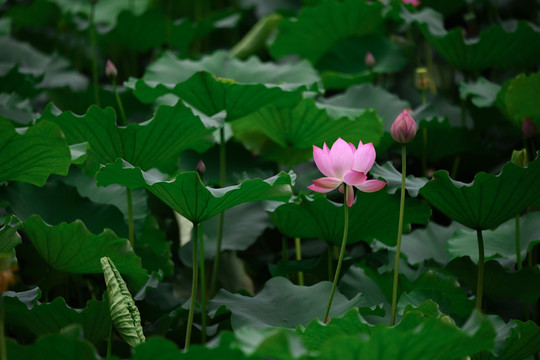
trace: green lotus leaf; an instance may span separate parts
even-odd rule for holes
[[[147,217],[144,222],[144,227],[140,236],[137,237],[134,246],[137,254],[141,257],[143,267],[150,272],[161,270],[165,276],[172,276],[174,271],[174,264],[171,259],[172,257],[170,245],[166,238],[166,234],[159,229],[156,219],[152,217]]]
[[[89,146],[88,156],[94,163],[101,164],[113,163],[117,158],[125,159],[146,170],[155,167],[172,172],[176,171],[176,164],[181,151],[188,149],[194,149],[200,152],[207,150],[212,144],[207,137],[220,125],[215,120],[207,118],[202,119],[193,113],[191,109],[179,102],[174,107],[161,106],[151,120],[141,124],[132,123],[124,127],[117,127],[116,122],[116,117],[112,108],[102,109],[96,106],[91,106],[86,114],[81,116],[76,115],[71,112],[61,112],[53,106],[49,106],[41,118],[55,123],[61,128],[70,144],[88,142]]]
[[[527,359],[540,350],[540,345],[537,340],[540,335],[540,328],[532,321],[523,322],[519,320],[514,319],[506,323],[500,317],[492,316],[488,318],[493,324],[497,332],[496,345],[494,350],[490,352],[482,352],[472,359],[494,360]]]
[[[52,123],[47,121],[25,128],[16,128],[7,120],[0,119],[0,181],[16,181],[29,183],[38,186],[43,186],[48,178],[52,174],[66,175],[71,163],[71,157],[68,145],[59,127]]]
[[[121,212],[115,207],[111,205],[96,204],[80,196],[75,188],[67,185],[58,180],[49,182],[40,188],[28,184],[13,182],[4,187],[0,187],[0,197],[9,203],[9,211],[23,221],[34,215],[39,215],[48,225],[57,225],[65,221],[70,222],[80,219],[92,233],[101,233],[106,228],[112,229],[117,235],[127,237],[128,229]]]
[[[378,2],[370,3],[359,1],[348,0],[343,2],[328,1],[314,7],[304,7],[297,19],[284,19],[280,22],[278,35],[270,47],[270,53],[278,59],[288,55],[297,54],[315,64],[340,41],[353,37],[359,37],[370,34],[382,32],[384,27],[382,13],[383,5]]]
[[[460,94],[461,99],[467,99],[470,95],[472,103],[477,107],[480,108],[490,107],[494,105],[496,101],[497,95],[502,87],[497,84],[491,82],[483,77],[480,77],[476,83],[461,83],[459,88]]]
[[[230,208],[245,202],[267,200],[287,201],[292,194],[291,182],[295,179],[293,173],[288,174],[283,172],[271,178],[265,180],[259,179],[245,180],[241,184],[218,189],[208,187],[203,184],[197,172],[185,172],[180,174],[173,180],[165,181],[139,169],[124,161],[119,160],[102,168],[97,175],[98,186],[106,186],[112,184],[118,184],[132,188],[146,188],[171,208],[193,223],[200,223]]]
[[[20,228],[20,223],[16,217],[11,216],[6,219],[0,228],[0,254],[11,253],[14,248],[22,242],[20,234],[16,231]]]
[[[467,184],[453,180],[449,176],[447,171],[438,171],[434,173],[433,178],[420,190],[420,194],[435,207],[447,216],[472,229],[479,230],[493,229],[517,214],[540,197],[540,160],[535,160],[529,164],[529,168],[521,168],[509,161],[498,176],[481,172],[476,175],[474,182]]]
[[[538,268],[533,268],[525,267],[521,270],[517,272],[505,270],[499,263],[494,260],[490,260],[485,263],[485,272],[483,288],[484,297],[495,300],[506,299],[520,299],[529,304],[534,304],[540,296],[540,273]],[[455,258],[444,268],[456,276],[462,281],[464,285],[470,289],[476,289],[478,267],[469,257]]]
[[[259,236],[263,233],[265,229],[271,226],[271,222],[262,207],[260,203],[244,203],[227,210],[224,214],[221,251],[241,251],[245,250],[256,242]],[[199,231],[203,231],[205,254],[205,259],[209,260],[214,258],[216,254],[217,230],[218,229],[219,217],[213,217],[208,220],[200,227]],[[180,254],[183,263],[190,266],[192,262],[192,241],[181,247]]]
[[[483,231],[484,245],[484,254],[486,259],[502,258],[512,261],[512,268],[516,261],[516,224],[514,218],[500,225],[496,230]],[[473,261],[477,262],[478,258],[477,232],[461,229],[450,238],[448,240],[448,252],[454,257],[469,256]],[[540,212],[532,212],[522,216],[520,222],[520,232],[521,258],[525,259],[527,252],[540,242],[540,228],[537,226],[540,222]]]
[[[221,290],[209,303],[209,309],[216,309],[223,305],[232,312],[231,323],[234,330],[249,325],[256,328],[275,327],[294,328],[298,325],[306,325],[315,318],[322,317],[331,288],[331,282],[320,282],[311,286],[301,286],[295,285],[285,278],[281,277],[275,277],[266,282],[265,287],[254,298]],[[359,294],[350,301],[340,293],[336,291],[330,312],[330,317],[341,316],[352,308],[360,306],[367,306],[363,297]]]
[[[295,92],[288,92],[278,87],[261,84],[240,84],[231,79],[219,78],[205,71],[201,71],[194,74],[187,80],[171,88],[161,84],[148,84],[143,80],[132,81],[126,85],[132,88],[136,96],[142,101],[146,103],[154,102],[159,97],[170,94],[176,95],[197,109],[210,116],[225,111],[227,120],[231,121],[244,116],[266,105],[278,102],[293,103],[299,100],[299,94]]]
[[[82,74],[70,69],[70,65],[68,61],[57,54],[49,55],[43,53],[37,50],[28,44],[14,39],[8,36],[0,37],[0,46],[3,50],[0,54],[0,77],[6,76],[15,66],[21,74],[26,75],[25,80],[29,82],[27,86],[36,81],[36,87],[40,89],[49,89],[67,86],[74,90],[79,90],[83,89],[87,86],[88,81]]]
[[[204,57],[197,61],[180,59],[171,52],[167,52],[156,61],[148,66],[142,79],[149,85],[161,84],[171,89],[190,78],[196,72],[207,72],[214,75],[218,79],[230,79],[231,83],[238,84],[261,84],[277,86],[285,90],[295,90],[302,87],[310,88],[320,81],[318,74],[306,60],[293,63],[276,64],[271,62],[262,62],[254,56],[242,61],[232,57],[225,51],[217,51],[212,54]]]
[[[391,162],[387,162],[382,166],[377,165],[379,164],[374,164],[371,171],[375,178],[380,178],[384,179],[388,183],[386,188],[389,193],[392,194],[396,193],[397,189],[401,188],[402,178],[402,174],[395,169]],[[405,187],[407,191],[410,196],[414,197],[418,196],[418,191],[428,182],[427,178],[422,177],[418,178],[411,175],[406,177]]]
[[[382,88],[371,84],[363,84],[348,88],[343,94],[336,95],[322,100],[322,104],[339,108],[354,109],[359,111],[366,109],[375,109],[379,117],[383,119],[384,126],[383,127],[385,131],[389,132],[392,124],[398,115],[405,109],[411,107],[409,102],[401,99],[394,94],[389,92]],[[331,110],[327,107],[329,111]]]
[[[117,237],[111,230],[107,229],[97,236],[91,233],[81,221],[77,220],[69,224],[64,223],[54,226],[47,225],[39,216],[32,216],[23,222],[22,228],[42,258],[54,269],[70,273],[81,274],[92,274],[101,273],[100,259],[105,256],[114,259],[121,273],[126,275],[132,288],[137,290],[147,281],[147,273],[141,266],[141,259],[136,256],[131,248],[127,239]]]
[[[40,338],[34,343],[30,345],[22,345],[10,338],[6,339],[7,358],[12,359],[54,360],[71,360],[75,359],[82,360],[97,360],[96,351],[92,344],[71,334],[61,333],[46,335]]]
[[[90,300],[84,309],[75,309],[68,306],[64,298],[59,297],[47,303],[40,303],[41,291],[37,288],[20,293],[10,292],[4,293],[3,304],[6,314],[6,324],[12,327],[29,331],[37,337],[60,332],[62,328],[74,323],[79,324],[83,327],[85,338],[97,346],[102,341],[107,338],[111,321],[109,313],[108,304],[104,301]]]
[[[33,107],[29,99],[24,99],[12,90],[10,94],[2,93],[2,89],[0,87],[0,115],[16,123],[21,124],[29,124],[33,119]],[[2,80],[1,84],[5,84],[4,80]]]
[[[289,237],[297,237],[304,238],[317,237],[325,241],[339,245],[342,241],[344,224],[342,204],[336,204],[320,196],[314,198],[309,196],[301,195],[298,202],[291,202],[281,205],[269,210],[270,217],[279,230]],[[391,195],[384,191],[380,191],[372,193],[365,193],[358,191],[356,195],[356,200],[349,212],[349,229],[347,243],[352,244],[361,241],[370,242],[376,239],[388,245],[395,245],[399,218],[399,195]],[[407,199],[405,204],[404,223],[403,228],[406,232],[410,230],[410,224],[427,224],[431,213],[426,203],[417,199]]]
[[[122,277],[116,268],[113,261],[107,257],[102,257],[100,261],[104,276],[108,294],[111,319],[118,332],[122,337],[130,346],[134,347],[146,341],[141,324],[141,319],[139,311]]]
[[[236,138],[242,141],[248,149],[279,163],[286,161],[284,165],[293,165],[311,158],[312,154],[313,144],[320,146],[325,142],[331,144],[340,137],[347,141],[357,144],[360,139],[365,143],[372,142],[376,145],[380,141],[382,127],[380,120],[373,111],[365,111],[351,118],[342,116],[334,117],[330,116],[331,111],[320,109],[312,99],[304,99],[292,106],[269,105],[241,119],[235,121],[231,124]]]
[[[536,66],[540,63],[536,55],[540,50],[540,33],[533,24],[526,21],[509,21],[501,25],[494,25],[487,29],[482,31],[478,37],[470,39],[464,38],[462,27],[457,27],[449,31],[445,30],[442,23],[442,15],[437,20],[433,9],[425,9],[413,14],[403,9],[402,16],[409,22],[416,22],[420,30],[430,43],[444,59],[460,70],[477,71],[494,68],[527,67]]]
[[[374,326],[369,325],[362,321],[356,310],[351,310],[342,318],[334,318],[327,324],[322,324],[314,321],[301,331],[301,335],[308,350],[316,350],[319,355],[319,359],[356,359],[358,354],[362,354],[362,359],[372,360],[395,359],[457,359],[467,356],[471,356],[480,351],[488,351],[492,348],[495,335],[492,324],[486,319],[475,313],[461,329],[441,319],[435,318],[426,318],[421,312],[415,311],[409,312],[396,327],[391,327],[381,324]]]
[[[509,81],[508,87],[505,93],[504,101],[505,101],[506,108],[511,118],[521,127],[522,122],[525,117],[529,117],[536,123],[537,127],[540,127],[540,111],[538,108],[537,100],[540,95],[540,73],[536,73],[529,76],[520,75]]]

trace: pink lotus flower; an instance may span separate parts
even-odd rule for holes
[[[393,123],[391,127],[391,135],[394,140],[399,143],[404,144],[409,142],[413,140],[415,136],[417,131],[417,127],[416,123],[412,117],[405,108],[398,116]]]
[[[311,190],[322,193],[326,193],[337,188],[342,192],[346,191],[346,202],[349,207],[353,206],[354,198],[354,191],[352,185],[362,192],[374,192],[383,188],[387,183],[379,180],[367,180],[367,174],[373,165],[375,160],[376,153],[372,143],[364,144],[360,141],[357,149],[352,143],[348,143],[339,137],[329,150],[325,142],[322,149],[313,145],[313,154],[315,162],[318,168],[326,177],[313,180],[313,184],[308,187]]]
[[[420,5],[420,1],[418,0],[402,0],[403,3],[407,4],[411,4],[416,7],[418,7]]]

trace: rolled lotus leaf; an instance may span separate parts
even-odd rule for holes
[[[101,264],[109,297],[109,302],[111,317],[115,327],[122,337],[130,346],[134,347],[141,343],[146,341],[141,325],[141,321],[140,314],[124,281],[111,259],[107,257],[101,257]]]

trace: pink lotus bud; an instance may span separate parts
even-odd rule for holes
[[[196,166],[196,170],[202,178],[206,170],[206,168],[205,164],[201,159]]]
[[[365,65],[369,67],[370,68],[374,67],[376,63],[376,61],[372,53],[371,52],[367,52],[365,56]]]
[[[526,140],[535,136],[537,132],[537,127],[535,123],[528,117],[526,117],[523,122],[522,125],[522,133]]]
[[[105,70],[105,74],[110,78],[115,78],[117,75],[117,70],[114,64],[109,60],[107,60]]]
[[[396,119],[393,123],[391,129],[391,135],[394,140],[402,144],[407,143],[414,139],[417,131],[417,126],[414,120],[407,110],[405,108],[400,115]]]
[[[418,0],[402,0],[403,3],[407,4],[411,4],[416,7],[418,7],[420,5],[420,1]]]

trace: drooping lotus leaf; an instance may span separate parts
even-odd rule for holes
[[[472,183],[467,184],[451,179],[447,171],[438,171],[433,174],[433,178],[420,190],[420,194],[429,202],[448,217],[472,229],[479,230],[493,229],[517,214],[540,197],[540,160],[535,160],[529,164],[528,168],[522,168],[510,162],[506,164],[500,174],[496,176],[482,172],[478,173]]]
[[[111,259],[107,257],[102,257],[100,261],[105,279],[105,283],[107,287],[111,319],[118,332],[122,337],[130,346],[134,347],[146,340],[142,330],[140,313],[122,277]]]
[[[3,50],[0,54],[0,77],[4,76],[16,66],[19,73],[36,78],[42,78],[36,85],[37,88],[47,89],[68,86],[73,90],[80,90],[85,88],[89,81],[81,74],[70,69],[70,65],[68,61],[57,54],[47,55],[37,50],[27,43],[21,42],[10,37],[0,37],[0,46]],[[30,78],[26,78],[30,81],[34,81]]]
[[[527,67],[539,65],[540,61],[536,55],[540,50],[540,33],[533,24],[526,21],[508,21],[501,25],[495,25],[481,32],[479,36],[471,39],[464,38],[462,27],[457,27],[449,31],[444,29],[442,16],[431,9],[425,9],[412,14],[403,8],[402,16],[408,23],[416,22],[420,30],[430,43],[442,57],[451,64],[461,70],[472,71],[480,71],[493,68]]]
[[[278,35],[270,47],[270,52],[274,57],[279,58],[297,53],[301,58],[307,59],[314,64],[337,43],[342,40],[352,37],[359,37],[364,35],[382,32],[384,27],[382,13],[383,5],[378,2],[369,3],[361,1],[348,0],[343,2],[328,1],[314,7],[304,7],[297,19],[283,19],[279,27]]]
[[[124,161],[120,160],[101,168],[97,176],[98,186],[106,186],[110,184],[118,184],[132,188],[146,188],[175,211],[194,223],[200,223],[218,214],[227,209],[245,202],[267,200],[287,201],[292,194],[291,182],[295,179],[293,173],[288,174],[283,172],[266,180],[258,179],[245,180],[241,184],[218,189],[210,188],[204,185],[197,172],[185,172],[180,174],[172,180],[165,181],[139,169]]]
[[[482,77],[477,80],[477,83],[461,83],[459,88],[460,94],[461,99],[465,100],[470,96],[473,104],[477,107],[481,108],[490,107],[494,105],[496,101],[497,95],[502,87]]]
[[[68,145],[59,127],[49,121],[44,121],[38,124],[23,128],[16,128],[8,121],[0,118],[0,181],[16,181],[29,183],[38,186],[43,186],[51,174],[66,175],[71,163],[71,157]]]
[[[20,226],[18,219],[13,216],[6,219],[0,228],[0,254],[4,254],[9,253],[18,245],[22,242],[20,234],[17,231]]]
[[[314,197],[301,195],[298,200],[281,205],[269,210],[269,215],[280,231],[290,237],[297,237],[304,238],[317,237],[325,241],[338,244],[342,241],[344,224],[343,205],[334,203],[321,196]],[[358,191],[354,205],[349,209],[349,227],[347,243],[351,244],[361,241],[370,242],[376,239],[388,245],[395,245],[399,218],[399,196],[389,194],[383,190],[372,193],[365,193]],[[405,231],[410,230],[410,224],[427,224],[431,213],[426,203],[417,199],[406,199],[403,227]]]
[[[405,109],[411,107],[410,102],[401,99],[394,94],[389,92],[382,88],[371,84],[363,84],[348,88],[344,93],[321,100],[322,104],[352,109],[375,109],[379,117],[383,119],[384,126],[384,130],[389,132],[392,124],[398,115]]]
[[[531,304],[535,303],[540,295],[540,272],[537,267],[533,268],[525,267],[521,270],[517,272],[505,269],[496,260],[490,260],[485,263],[485,271],[483,289],[483,293],[484,297],[495,300],[504,299],[520,299],[527,303]],[[468,257],[460,257],[452,260],[445,268],[460,279],[467,288],[472,289],[476,289],[478,266]]]
[[[57,225],[63,222],[70,222],[80,219],[92,233],[101,233],[106,228],[113,230],[117,235],[127,237],[128,229],[121,212],[115,206],[98,204],[80,196],[76,189],[58,180],[49,182],[42,187],[38,187],[22,183],[12,182],[5,186],[0,188],[0,198],[8,202],[10,211],[22,221],[27,219],[34,215],[39,215],[48,225]],[[122,197],[125,202],[126,197]]]
[[[524,322],[514,319],[506,323],[501,318],[494,316],[490,316],[489,319],[493,324],[497,333],[495,344],[495,349],[489,352],[482,352],[472,359],[493,360],[526,359],[540,351],[540,344],[537,340],[540,335],[540,328],[531,320]]]
[[[356,310],[351,310],[344,317],[332,319],[327,325],[314,321],[305,328],[298,330],[308,350],[317,351],[318,359],[356,359],[358,354],[362,354],[362,359],[371,360],[392,359],[417,360],[421,359],[430,360],[456,359],[472,355],[480,351],[488,351],[492,348],[495,334],[491,324],[487,319],[475,313],[461,329],[439,318],[429,318],[420,311],[412,311],[406,314],[400,323],[394,327],[389,327],[383,324],[372,326],[363,322]]]
[[[365,143],[373,142],[376,146],[382,134],[382,125],[380,120],[373,111],[365,111],[351,118],[342,116],[332,117],[327,110],[318,108],[314,100],[310,99],[304,99],[293,106],[268,105],[241,119],[236,120],[231,124],[236,138],[242,141],[246,148],[281,164],[291,166],[311,158],[314,144],[322,147],[324,142],[331,144],[340,137],[357,145],[360,139]]]
[[[90,300],[84,309],[75,309],[68,306],[63,298],[59,297],[47,303],[40,303],[41,292],[38,287],[25,292],[17,293],[10,291],[4,294],[3,304],[6,316],[5,320],[7,325],[16,328],[21,328],[29,331],[37,337],[60,332],[62,328],[74,323],[80,324],[83,327],[85,338],[96,345],[107,337],[111,320],[110,318],[108,304],[104,301]],[[95,320],[99,318],[99,322]]]
[[[224,214],[221,251],[242,251],[254,244],[265,229],[271,226],[271,222],[262,207],[260,203],[244,203],[227,210]],[[214,258],[216,254],[217,231],[219,220],[217,216],[205,221],[198,231],[203,231],[205,254],[205,259],[209,260]],[[192,243],[191,241],[180,248],[180,255],[183,263],[190,266],[192,262]],[[191,238],[191,232],[188,237]]]
[[[447,227],[439,225],[434,222],[430,222],[426,228],[415,230],[409,234],[403,235],[401,247],[401,252],[406,256],[409,263],[413,265],[421,264],[426,260],[432,259],[442,264],[447,264],[451,259],[446,247],[448,241],[461,226],[456,221]],[[478,243],[474,242],[476,248]]]
[[[107,256],[114,260],[120,272],[128,277],[131,287],[138,290],[147,280],[147,273],[141,266],[141,260],[132,250],[127,239],[117,237],[111,230],[107,229],[98,235],[91,233],[81,221],[77,220],[71,223],[62,223],[53,227],[47,224],[38,216],[32,216],[23,222],[22,228],[25,232],[39,254],[52,268],[70,273],[83,274],[96,274],[102,272],[100,261],[102,257]]]
[[[232,326],[235,330],[247,325],[257,328],[274,327],[294,328],[298,325],[306,325],[314,319],[322,317],[331,288],[331,282],[320,282],[311,286],[300,286],[292,284],[288,279],[281,277],[275,277],[267,281],[264,288],[255,297],[250,297],[232,293],[222,290],[210,301],[209,308],[217,309],[222,305],[232,312],[231,321]],[[341,316],[353,307],[367,306],[363,297],[359,294],[349,301],[342,293],[336,292],[330,312],[331,317]]]
[[[138,80],[132,79],[126,83],[126,87],[131,88],[138,99],[145,103],[152,103],[161,96],[173,94],[207,115],[211,116],[225,110],[227,120],[231,121],[244,116],[266,105],[277,102],[294,103],[300,99],[299,92],[288,92],[274,85],[256,84],[242,84],[228,78],[219,78],[205,71],[199,71],[183,82],[176,85],[172,88],[159,83],[147,83],[142,79]]]
[[[57,360],[70,360],[74,359],[83,360],[97,360],[95,347],[93,347],[91,343],[71,334],[61,333],[56,333],[41,337],[34,343],[30,345],[20,345],[17,341],[10,338],[6,338],[7,357],[10,359],[23,359],[46,360],[56,359]]]
[[[500,225],[496,230],[483,231],[484,245],[484,254],[486,259],[500,258],[509,259],[512,263],[512,268],[516,261],[516,223],[514,218]],[[448,252],[454,257],[468,256],[476,263],[478,259],[478,253],[477,236],[475,232],[461,229],[448,240]],[[532,212],[522,216],[520,220],[520,234],[521,258],[525,259],[528,251],[536,244],[540,242],[540,228],[537,226],[540,222],[540,212]]]
[[[387,183],[386,189],[390,194],[394,194],[398,188],[401,188],[402,178],[402,174],[396,170],[390,161],[381,166],[375,163],[371,170],[372,173],[375,178],[380,178],[384,179]],[[410,196],[415,197],[418,195],[418,191],[428,182],[427,178],[421,177],[415,177],[412,175],[408,175],[406,178],[405,187],[407,191]]]
[[[520,75],[512,80],[510,80],[504,97],[506,108],[511,118],[519,124],[520,128],[522,122],[525,117],[530,117],[536,124],[538,129],[540,126],[540,111],[538,107],[538,98],[540,95],[540,72],[528,76]]]
[[[169,88],[173,88],[178,84],[187,80],[195,73],[204,71],[212,74],[217,78],[228,79],[237,84],[263,84],[276,86],[286,90],[294,90],[301,87],[309,88],[320,80],[317,73],[308,62],[304,60],[295,63],[287,62],[280,64],[269,62],[263,62],[254,56],[242,61],[232,57],[225,51],[219,50],[196,61],[185,59],[180,59],[171,52],[166,52],[157,60],[148,66],[142,79],[149,85],[161,84]]]
[[[51,104],[42,116],[40,121],[47,120],[55,123],[62,129],[69,144],[88,142],[89,146],[88,155],[94,165],[111,163],[119,158],[124,159],[145,170],[152,168],[157,168],[174,173],[179,155],[183,150],[192,149],[202,152],[208,149],[213,143],[207,138],[220,125],[215,119],[196,116],[192,110],[179,101],[175,106],[160,106],[152,119],[141,124],[132,123],[123,128],[116,125],[116,117],[112,108],[102,109],[96,106],[91,106],[86,114],[81,116],[76,115],[71,112],[61,112]]]

